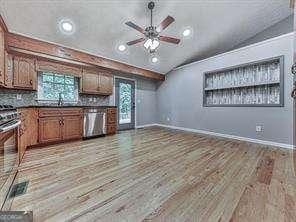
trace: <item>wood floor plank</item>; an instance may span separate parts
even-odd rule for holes
[[[15,197],[11,210],[34,210],[34,221],[130,221],[193,222],[206,221],[296,221],[296,180],[293,173],[293,155],[291,151],[238,141],[156,127],[121,132],[112,136],[28,150],[20,166],[18,175],[19,181],[30,180],[26,195]]]

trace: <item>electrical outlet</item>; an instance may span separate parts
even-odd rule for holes
[[[263,126],[261,125],[256,125],[256,132],[262,132],[263,130]]]
[[[93,98],[93,102],[96,102],[96,98]]]
[[[16,98],[17,100],[21,100],[22,98],[22,94],[17,94]]]

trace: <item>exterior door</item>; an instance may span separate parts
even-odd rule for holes
[[[135,128],[135,82],[131,80],[116,78],[115,81],[115,101],[116,105],[118,108],[118,119],[117,117],[118,130],[124,130],[131,129]]]

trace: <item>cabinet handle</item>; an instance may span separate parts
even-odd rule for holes
[[[59,120],[59,124],[62,125],[62,120]]]
[[[30,85],[33,85],[33,80],[30,80]]]

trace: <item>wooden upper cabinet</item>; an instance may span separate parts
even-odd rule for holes
[[[92,94],[111,95],[113,91],[113,79],[112,75],[107,73],[101,72],[98,70],[89,70],[85,69],[84,71],[83,69],[82,82],[82,93]]]
[[[5,48],[4,35],[4,31],[1,27],[0,25],[0,86],[4,86],[5,76],[4,78],[5,74]]]
[[[82,138],[82,115],[74,116],[63,116],[63,136],[63,140],[78,139]]]
[[[111,95],[113,91],[113,77],[111,75],[105,74],[104,75],[103,73],[99,75],[99,92],[106,95]]]
[[[7,88],[13,88],[13,59],[12,55],[7,53],[6,51],[5,54],[5,71],[4,86]]]
[[[99,76],[97,72],[90,70],[83,70],[82,83],[82,92],[85,93],[94,94],[98,94],[99,92]]]
[[[14,73],[13,77],[13,82],[14,88],[29,89],[36,90],[37,86],[37,72],[35,66],[35,59],[22,57],[17,56],[13,56],[13,69]]]

